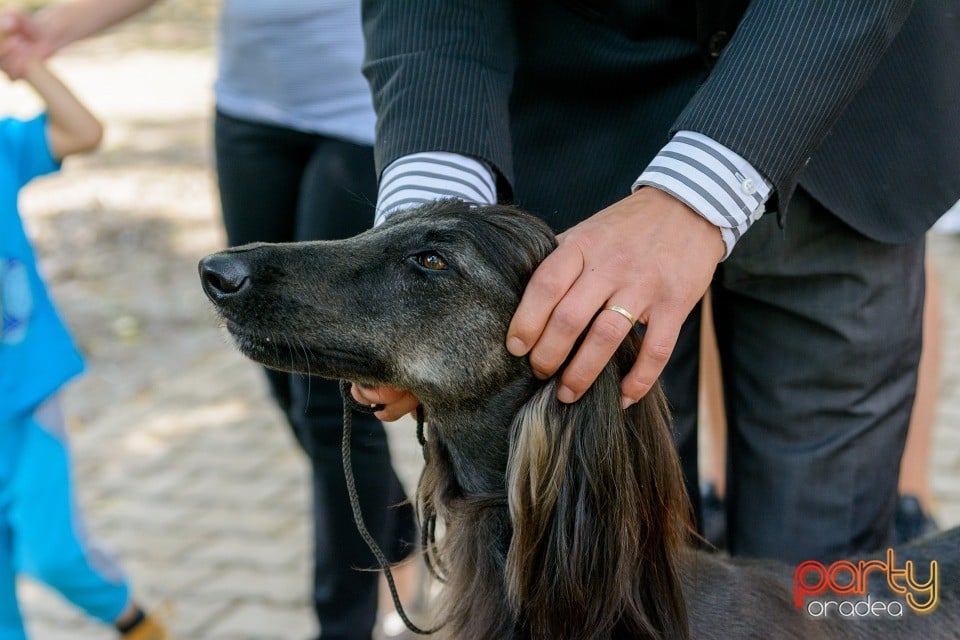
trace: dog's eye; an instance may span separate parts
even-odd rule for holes
[[[446,263],[442,257],[438,254],[433,252],[424,252],[414,256],[414,258],[421,267],[432,270],[445,270],[447,267]]]

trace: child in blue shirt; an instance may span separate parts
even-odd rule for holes
[[[16,574],[25,573],[59,591],[64,597],[90,615],[115,626],[123,639],[162,640],[168,637],[160,624],[141,610],[131,597],[129,584],[117,564],[88,539],[71,483],[71,468],[63,420],[55,397],[60,388],[83,369],[83,360],[52,303],[37,269],[35,257],[21,222],[17,204],[19,190],[33,178],[57,171],[64,156],[96,149],[103,133],[99,122],[38,59],[28,60],[23,77],[43,99],[47,112],[27,121],[0,117],[0,389],[0,640],[22,640],[26,638],[16,596]]]

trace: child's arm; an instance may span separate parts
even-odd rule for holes
[[[101,124],[55,75],[38,59],[32,59],[27,64],[24,79],[35,89],[46,105],[47,117],[47,137],[52,155],[59,161],[69,155],[93,150],[98,146],[102,138],[103,130]]]

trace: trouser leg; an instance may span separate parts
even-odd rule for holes
[[[251,122],[216,113],[214,127],[214,140],[217,176],[221,207],[228,244],[234,246],[255,242],[289,242],[294,240],[298,205],[304,168],[310,157],[313,143],[310,136],[278,127]],[[290,407],[289,374],[265,369],[270,389],[281,410],[287,413]]]
[[[355,527],[341,456],[342,425],[317,417],[309,407],[306,412],[294,420],[305,446],[309,448],[312,465],[315,559],[314,604],[321,626],[322,638],[351,639],[369,638],[376,618],[378,574],[376,561]],[[392,467],[383,425],[375,420],[354,414],[351,444],[351,456],[358,501],[367,527],[391,562],[400,561],[416,548],[417,536],[411,505],[404,502],[403,490]],[[311,390],[309,405],[313,405],[315,396]],[[301,395],[295,386],[294,399]]]
[[[16,452],[19,448],[19,433],[14,431],[15,425],[0,423],[0,640],[25,640],[22,618],[18,603],[16,589],[16,573],[13,560],[13,533],[9,525],[9,507],[12,496],[10,490],[16,456]]]
[[[899,465],[915,389],[920,347],[924,282],[922,241],[898,246],[871,241],[840,222],[801,189],[795,199],[787,229],[779,229],[773,216],[765,217],[751,229],[713,279],[714,315],[723,372],[728,428],[728,525],[731,551],[739,555],[771,557],[793,562],[809,559],[830,559],[889,544]],[[685,479],[692,502],[697,506],[697,350],[700,308],[691,313],[662,379],[672,410]]]
[[[13,482],[9,514],[9,522],[13,537],[13,556],[16,569],[57,590],[68,600],[91,616],[112,625],[130,602],[130,589],[117,562],[91,539],[73,489],[70,458],[58,409],[48,402],[25,426]]]
[[[682,328],[675,348],[669,362],[660,378],[670,409],[675,438],[686,488],[697,530],[702,532],[698,463],[698,408],[700,353],[699,343],[702,306],[698,303],[688,317]]]
[[[16,593],[16,573],[13,565],[12,532],[4,521],[0,526],[0,640],[26,640],[23,624]]]
[[[802,190],[797,193],[786,230],[780,230],[770,215],[743,237],[733,255],[723,264],[713,287],[716,325],[723,366],[729,430],[727,502],[731,553],[740,555],[774,557],[791,563],[811,559],[827,560],[885,546],[891,541],[898,472],[913,400],[921,342],[921,315],[924,287],[923,240],[905,245],[888,245],[869,240],[840,222]]]
[[[217,116],[216,131],[218,175],[225,223],[231,245],[257,241],[279,242],[344,238],[363,231],[372,224],[376,189],[372,149],[338,140],[230,118]],[[377,573],[356,571],[375,564],[354,526],[346,488],[340,450],[342,410],[337,385],[329,380],[267,371],[272,391],[288,419],[298,441],[311,460],[316,561],[314,603],[321,625],[321,638],[369,638],[376,619]],[[354,467],[357,477],[360,502],[370,530],[392,560],[400,560],[407,548],[396,541],[417,539],[411,506],[391,508],[403,499],[403,490],[392,469],[383,426],[371,417],[355,417]]]
[[[316,563],[314,600],[323,638],[369,638],[376,618],[378,573],[356,570],[376,568],[375,559],[355,529],[341,459],[342,405],[336,382],[294,375],[292,382],[292,404],[290,417],[313,463]],[[376,186],[372,148],[327,137],[318,143],[304,171],[296,226],[297,240],[338,239],[356,235],[372,226]],[[370,415],[354,415],[351,453],[358,500],[367,526],[390,561],[397,562],[411,552],[417,539],[412,507],[405,503],[404,491],[392,466],[385,432],[382,424]]]

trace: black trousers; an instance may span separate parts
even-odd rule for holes
[[[257,241],[280,242],[345,238],[371,227],[377,190],[372,148],[338,139],[240,119],[217,113],[215,121],[215,146],[218,182],[228,241],[231,246]],[[314,604],[321,629],[320,639],[370,639],[376,617],[378,573],[359,570],[376,566],[375,560],[356,531],[348,499],[341,457],[342,415],[341,400],[336,382],[266,370],[271,389],[295,436],[312,463],[315,557]],[[418,539],[413,513],[391,463],[383,425],[371,416],[357,414],[353,422],[352,458],[360,502],[367,525],[390,560],[399,561],[411,552]]]
[[[728,542],[732,554],[773,558],[793,563],[814,559],[826,561],[887,546],[892,540],[899,468],[915,392],[920,349],[924,290],[924,240],[896,246],[872,241],[841,222],[802,189],[798,189],[785,230],[779,228],[774,215],[763,216],[739,242],[733,253],[718,269],[711,287],[728,422],[727,497]],[[698,504],[696,432],[700,321],[699,305],[688,319],[662,379],[672,409],[688,492]]]

